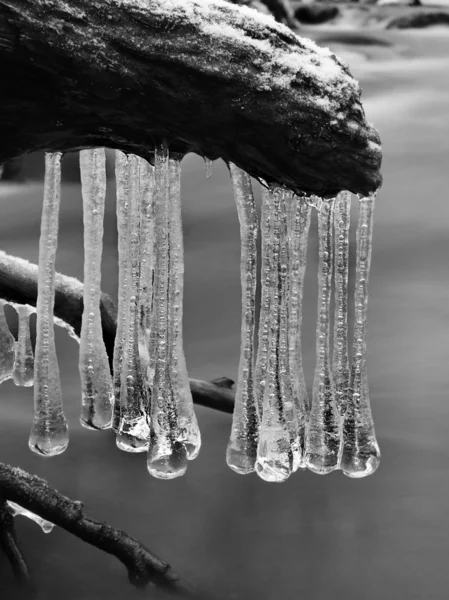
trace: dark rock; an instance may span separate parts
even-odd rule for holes
[[[295,15],[296,19],[305,24],[310,24],[312,25],[325,23],[336,17],[341,13],[337,6],[333,6],[316,4],[306,4],[298,7],[295,11]]]
[[[392,29],[396,28],[400,29],[413,28],[422,28],[435,25],[449,25],[449,13],[445,12],[428,12],[424,13],[414,13],[391,20],[387,25],[387,29]]]

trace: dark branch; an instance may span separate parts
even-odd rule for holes
[[[235,163],[257,179],[281,184],[299,193],[333,196],[342,189],[365,195],[380,186],[381,149],[377,132],[366,120],[360,100],[360,89],[345,64],[327,50],[301,38],[266,15],[226,2],[194,3],[189,0],[69,0],[0,0],[0,140],[0,163],[35,150],[74,150],[88,146],[108,146],[150,158],[154,144],[166,139],[174,152],[190,152]]]
[[[14,574],[18,583],[23,586],[31,589],[31,582],[28,567],[22,552],[19,546],[15,530],[13,516],[6,502],[6,498],[2,496],[0,499],[0,546],[10,563]]]

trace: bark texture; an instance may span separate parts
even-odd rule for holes
[[[233,162],[259,180],[278,183],[300,193],[332,196],[344,189],[366,195],[380,186],[381,149],[377,132],[366,120],[360,100],[360,89],[345,64],[329,51],[299,37],[270,17],[226,2],[189,0],[0,0],[0,140],[0,164],[35,150],[73,150],[95,146],[118,148],[150,159],[154,144],[166,139],[173,151],[185,153],[191,150],[211,159],[221,158]]]

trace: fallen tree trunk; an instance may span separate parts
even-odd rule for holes
[[[261,181],[279,183],[299,193],[331,196],[344,189],[366,195],[380,186],[381,151],[377,132],[366,121],[360,101],[360,89],[346,67],[331,52],[301,38],[266,15],[221,1],[171,0],[0,0],[0,140],[0,163],[35,150],[66,151],[95,146],[118,148],[150,159],[154,144],[166,139],[175,153],[193,151],[212,159],[220,158],[233,162]]]

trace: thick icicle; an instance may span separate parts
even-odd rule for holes
[[[262,417],[260,426],[256,467],[257,474],[266,481],[279,482],[286,480],[292,472],[293,462],[291,443],[291,433],[294,428],[293,422],[297,417],[293,396],[288,362],[288,338],[287,334],[288,320],[288,246],[286,200],[284,191],[272,187],[268,192],[264,190],[262,211],[264,251],[265,285],[269,282],[269,308],[268,321],[269,343],[268,366],[265,376]],[[266,210],[271,212],[272,220],[267,229]]]
[[[126,240],[127,295],[124,319],[125,336],[123,350],[120,397],[121,409],[119,428],[116,441],[118,447],[122,450],[133,453],[146,451],[148,448],[150,431],[147,415],[149,397],[142,374],[139,352],[139,297],[140,275],[140,222],[141,210],[139,158],[131,154],[128,159],[129,177],[129,197],[128,234]]]
[[[335,388],[335,400],[340,416],[343,416],[347,406],[349,386],[348,328],[348,279],[349,257],[349,237],[351,196],[350,192],[341,192],[335,201],[334,212],[335,245],[334,264],[334,287],[335,291],[334,304],[333,372]]]
[[[84,305],[80,341],[79,368],[81,380],[82,406],[80,421],[83,426],[90,429],[101,430],[111,427],[113,393],[112,382],[107,354],[103,339],[100,309],[101,285],[101,268],[104,212],[106,191],[106,160],[104,148],[84,150],[80,151],[80,161],[83,204],[84,238]]]
[[[357,246],[355,296],[355,319],[353,337],[353,355],[351,369],[350,395],[343,425],[343,448],[340,465],[345,475],[354,478],[359,478],[370,475],[377,469],[380,459],[380,451],[377,443],[370,405],[367,375],[366,352],[366,339],[368,292],[368,285],[372,248],[372,232],[375,195],[360,200],[357,233]]]
[[[169,216],[169,294],[168,298],[169,306],[168,323],[169,329],[168,344],[168,366],[172,389],[177,406],[179,435],[177,439],[185,445],[188,459],[192,460],[198,455],[201,445],[201,437],[192,399],[183,345],[183,334],[182,330],[183,318],[184,256],[181,205],[181,158],[169,157],[169,177],[170,195]]]
[[[15,340],[9,329],[4,312],[4,307],[7,303],[0,299],[0,384],[11,377],[14,369],[15,351]]]
[[[59,370],[55,347],[53,314],[55,293],[55,258],[57,246],[59,218],[61,171],[61,153],[45,153],[45,175],[44,194],[39,251],[39,260],[36,335],[34,381],[34,418],[29,440],[29,446],[32,451],[45,456],[53,456],[62,453],[68,445],[68,428],[63,409]]]
[[[30,334],[30,316],[35,310],[26,305],[22,305],[17,308],[19,326],[18,329],[18,340],[16,346],[16,351],[13,371],[12,376],[14,383],[18,386],[31,387],[34,382],[34,356]]]
[[[258,217],[252,189],[251,179],[249,175],[234,165],[230,163],[230,172],[240,225],[241,245],[241,275],[242,299],[241,344],[239,368],[235,400],[231,435],[227,449],[226,461],[229,467],[239,474],[246,474],[254,471],[257,453],[259,422],[259,412],[255,394],[253,376],[253,358],[255,315],[255,300],[257,277],[257,249]]]
[[[291,205],[288,231],[290,247],[289,266],[290,288],[288,333],[289,345],[289,365],[292,381],[293,394],[297,412],[296,429],[293,433],[292,447],[293,451],[293,471],[306,467],[305,460],[305,441],[309,407],[309,401],[303,369],[301,335],[303,293],[307,254],[307,247],[310,223],[311,208],[304,198],[294,196],[290,200]]]
[[[333,211],[334,201],[322,200],[318,214],[319,249],[318,300],[318,316],[317,320],[316,363],[313,390],[312,404],[309,419],[306,444],[306,462],[309,469],[318,474],[326,474],[338,468],[340,445],[340,421],[335,400],[333,378],[329,363],[330,337],[330,308],[333,254]]]
[[[169,330],[169,285],[170,263],[169,229],[170,185],[168,148],[164,145],[156,146],[155,157],[155,255],[151,333],[151,349],[150,353],[151,367],[154,371],[151,408],[151,429],[150,444],[147,459],[147,467],[150,474],[161,479],[172,479],[185,473],[187,466],[187,451],[184,444],[179,441],[178,412],[177,405],[170,379]]]
[[[55,526],[54,524],[40,517],[34,513],[28,510],[23,508],[17,504],[11,501],[8,501],[8,505],[12,512],[14,516],[20,515],[28,518],[38,524],[41,528],[43,532],[47,534],[51,532]]]
[[[207,158],[205,158],[206,174],[206,178],[209,179],[212,175],[213,161]]]

